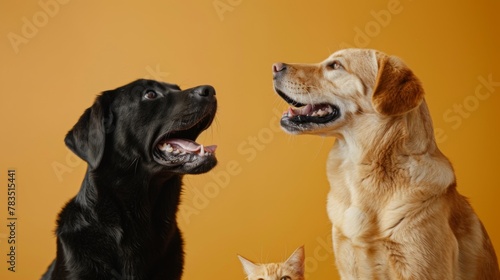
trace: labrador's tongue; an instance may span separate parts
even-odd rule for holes
[[[214,153],[217,147],[216,145],[206,146],[201,145],[193,141],[185,139],[169,139],[164,142],[166,144],[175,145],[188,152],[192,152],[203,151],[207,152]]]

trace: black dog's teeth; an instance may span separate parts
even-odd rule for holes
[[[210,156],[215,153],[216,146],[213,145],[209,146],[200,145],[196,143],[192,142],[191,147],[185,145],[184,147],[174,144],[170,145],[172,144],[165,142],[158,145],[158,150],[162,153],[167,156],[176,157],[181,157],[187,155],[199,156],[203,157]],[[181,140],[176,140],[179,141]]]

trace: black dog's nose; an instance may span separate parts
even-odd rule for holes
[[[284,63],[278,62],[280,63],[277,63],[273,64],[273,74],[275,74],[279,72],[285,71],[287,69],[287,65]]]
[[[196,94],[200,95],[198,96],[203,96],[203,97],[216,95],[216,91],[215,90],[212,86],[208,85],[203,85],[205,86],[200,86],[195,88],[193,92]]]

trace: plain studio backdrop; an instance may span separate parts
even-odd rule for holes
[[[326,197],[329,187],[325,172],[326,156],[335,139],[309,136],[295,137],[286,134],[279,129],[279,118],[287,105],[273,92],[271,66],[274,62],[319,62],[338,49],[348,47],[374,48],[401,57],[414,71],[423,83],[440,147],[454,164],[460,192],[467,196],[487,229],[496,249],[500,253],[499,199],[500,195],[500,121],[499,1],[464,1],[392,0],[364,1],[216,0],[100,1],[60,0],[2,1],[0,11],[0,86],[1,90],[0,115],[0,279],[38,279],[55,256],[56,246],[54,233],[56,216],[62,207],[78,190],[87,166],[64,146],[63,137],[99,92],[118,87],[138,78],[151,78],[176,83],[185,88],[209,83],[216,88],[220,107],[214,125],[199,137],[200,144],[217,144],[218,166],[209,173],[199,176],[186,176],[178,220],[184,234],[186,255],[184,279],[245,279],[237,254],[259,262],[283,261],[297,246],[305,245],[307,279],[338,279],[331,248],[330,223],[326,214]],[[11,234],[8,226],[7,191],[9,169],[16,169],[16,187],[15,272],[8,271]]]

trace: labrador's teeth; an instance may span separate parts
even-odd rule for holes
[[[313,112],[310,116],[317,117],[321,117],[325,116],[330,113],[332,113],[332,109],[329,107],[325,108],[318,109],[318,110]]]
[[[181,155],[185,155],[186,153],[187,152],[183,150],[180,154]]]
[[[178,154],[181,152],[177,149],[175,149],[174,151],[173,149],[173,154],[177,155]]]
[[[205,154],[204,146],[202,145],[200,145],[200,150],[199,154],[200,156],[204,156]]]

